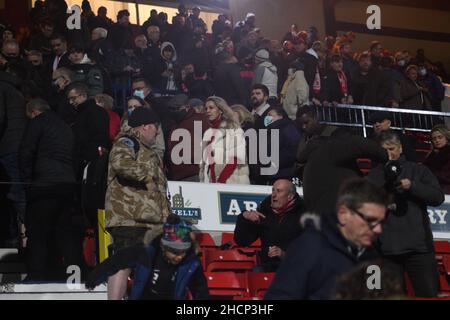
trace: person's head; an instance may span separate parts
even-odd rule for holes
[[[390,130],[391,131],[388,131],[382,132],[378,138],[380,145],[387,151],[389,159],[390,161],[398,160],[402,154],[403,150],[401,141],[398,135],[394,132]]]
[[[8,41],[4,41],[2,47],[2,53],[3,55],[6,59],[11,58],[18,58],[20,55],[20,50],[19,43],[15,40],[6,40]]]
[[[338,225],[342,234],[348,241],[361,248],[366,248],[372,246],[375,240],[382,232],[382,225],[386,217],[386,213],[387,197],[384,191],[362,178],[347,180],[341,187],[338,194],[336,208]]]
[[[158,17],[158,13],[156,9],[152,9],[150,12],[150,17],[154,19],[156,19]]]
[[[386,112],[374,112],[370,117],[369,121],[372,123],[374,132],[376,136],[383,132],[390,130],[391,125],[392,123],[390,114]]]
[[[441,124],[434,126],[431,131],[431,140],[433,147],[435,150],[439,150],[443,148],[449,144],[450,140],[450,130],[448,130],[446,126],[442,124]]]
[[[148,104],[141,98],[137,96],[133,96],[127,99],[127,110],[126,115],[127,113],[128,117],[137,109],[143,107],[148,107]]]
[[[158,130],[160,124],[160,120],[154,111],[150,108],[145,108],[141,107],[134,110],[128,119],[128,124],[135,132],[139,134],[140,138],[148,145],[150,145],[154,143]]]
[[[252,87],[251,92],[251,102],[254,108],[266,104],[269,98],[269,90],[266,85],[260,84],[256,84]]]
[[[8,28],[3,31],[2,36],[3,41],[9,40],[13,40],[14,38],[14,33],[10,28],[9,30]]]
[[[404,51],[399,51],[397,52],[396,52],[394,57],[395,59],[396,64],[400,67],[402,67],[406,66],[407,62],[407,57]]]
[[[104,29],[105,28],[98,27],[93,29],[91,35],[91,40],[94,41],[100,39],[106,39],[108,34],[108,30]]]
[[[191,224],[181,219],[179,216],[172,214],[167,218],[166,222],[163,227],[163,234],[161,240],[161,246],[164,257],[169,264],[173,265],[177,265],[181,263],[190,249],[192,248],[192,239],[191,235],[192,229]]]
[[[332,55],[330,59],[331,68],[336,72],[339,72],[343,70],[343,61],[341,55],[335,54],[336,55]]]
[[[50,107],[46,101],[40,98],[36,98],[29,101],[26,106],[26,113],[28,118],[32,119],[44,112],[49,111]]]
[[[292,34],[296,36],[298,34],[299,30],[298,25],[296,24],[292,24],[290,30]]]
[[[68,50],[69,54],[69,59],[71,63],[76,64],[81,64],[82,60],[83,61],[85,54],[85,50],[83,45],[81,44],[72,44],[69,48]]]
[[[362,72],[368,72],[370,69],[372,65],[371,56],[369,52],[364,52],[360,54],[358,58],[359,66]]]
[[[196,6],[193,8],[192,9],[193,16],[196,18],[199,18],[201,11],[200,7]]]
[[[297,191],[295,186],[290,180],[286,179],[279,179],[274,182],[272,187],[271,202],[271,207],[274,209],[281,209],[285,207],[290,202],[294,199]]]
[[[317,113],[315,109],[309,106],[304,106],[300,108],[299,108],[296,115],[297,118],[296,121],[299,125],[302,131],[309,135],[313,135],[314,134],[320,129],[321,125],[320,125]]]
[[[255,54],[255,64],[259,64],[270,60],[270,55],[268,50],[264,49],[259,49]]]
[[[370,50],[371,56],[376,57],[380,57],[382,53],[383,49],[383,48],[380,42],[378,41],[373,41],[370,46]]]
[[[87,85],[81,82],[75,82],[70,84],[67,90],[67,98],[69,102],[73,107],[77,109],[79,106],[88,100],[88,89]]]
[[[205,113],[205,105],[203,101],[199,99],[195,98],[188,100],[188,105],[195,110],[196,113]]]
[[[27,55],[27,59],[34,67],[41,66],[43,65],[43,59],[42,54],[40,51],[36,50],[30,50]]]
[[[253,123],[254,121],[254,117],[246,107],[242,105],[237,104],[230,107],[233,110],[235,117],[236,122],[241,125],[244,123]]]
[[[40,26],[40,29],[45,38],[49,38],[52,36],[54,29],[54,27],[52,23],[48,21],[44,21]]]
[[[206,115],[209,121],[212,122],[218,120],[219,118],[228,122],[236,124],[238,123],[235,120],[234,114],[232,110],[228,105],[226,101],[222,98],[214,96],[207,98],[205,103]]]
[[[278,107],[276,108],[271,108],[264,120],[264,123],[266,127],[275,122],[284,118],[285,118],[285,111],[282,109]]]
[[[341,44],[339,48],[339,51],[342,55],[349,56],[351,55],[352,51],[351,43],[349,42],[345,42]]]
[[[172,61],[174,57],[175,53],[175,50],[172,44],[168,43],[164,44],[163,44],[161,52],[164,59],[168,61]]]
[[[130,16],[130,14],[128,10],[120,10],[117,15],[117,23],[121,25],[125,25],[125,26],[130,24],[129,18]]]
[[[413,81],[417,81],[418,75],[418,67],[415,65],[409,65],[406,69],[405,73],[406,73],[407,78]]]
[[[158,12],[158,20],[162,23],[166,23],[168,19],[168,17],[164,12],[160,12],[159,14]]]
[[[245,21],[246,24],[251,27],[254,28],[256,23],[256,15],[253,13],[247,13]]]
[[[147,41],[147,39],[145,35],[142,34],[135,37],[134,41],[136,48],[142,49],[146,49],[148,44]]]
[[[251,46],[255,46],[257,44],[258,40],[258,34],[254,31],[250,31],[246,36],[247,41]]]
[[[100,17],[105,18],[107,17],[107,8],[103,6],[102,6],[100,7],[99,7],[97,11],[97,15]]]
[[[137,78],[132,81],[132,87],[133,95],[141,98],[144,99],[152,92],[151,87],[148,81],[144,78]]]
[[[167,104],[168,110],[171,114],[173,119],[178,122],[184,119],[186,114],[190,110],[189,101],[189,97],[185,94],[178,94],[173,97],[169,100]]]
[[[147,33],[148,39],[152,41],[153,43],[157,43],[160,39],[160,28],[157,26],[149,26],[147,29]]]
[[[114,99],[110,96],[106,94],[97,94],[95,97],[96,104],[106,110],[112,110],[114,106]]]
[[[60,91],[64,90],[68,85],[72,83],[75,77],[75,74],[70,69],[66,68],[62,67],[64,68],[59,68],[54,71],[52,77],[53,81],[56,85]]]
[[[60,56],[66,52],[67,50],[67,41],[64,35],[54,35],[50,40],[50,45],[51,43],[52,50],[55,55]]]
[[[83,11],[87,11],[88,12],[92,11],[91,6],[88,0],[83,0],[82,3],[81,7]]]
[[[293,47],[295,52],[297,53],[301,53],[305,51],[306,49],[306,44],[304,39],[300,37],[299,37],[293,40]]]
[[[178,6],[178,10],[179,14],[184,15],[188,14],[187,13],[187,9],[186,6],[182,3]]]

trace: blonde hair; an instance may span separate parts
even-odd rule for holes
[[[236,105],[231,106],[231,109],[239,115],[239,121],[241,125],[246,122],[254,123],[254,118],[253,116],[248,109],[244,106],[239,104],[234,104]]]
[[[205,105],[206,107],[206,103],[210,101],[213,102],[222,113],[222,118],[226,123],[227,124],[227,128],[240,128],[240,124],[237,123],[234,117],[233,110],[229,107],[227,103],[223,98],[215,96],[212,96],[206,99]]]
[[[112,109],[114,106],[114,99],[110,96],[106,94],[97,94],[95,97],[95,101],[100,104],[107,110],[112,110]]]
[[[448,145],[450,142],[450,130],[443,124],[438,124],[433,127],[431,131],[431,135],[434,132],[438,132],[442,134],[447,140]],[[433,147],[434,149],[434,144]]]

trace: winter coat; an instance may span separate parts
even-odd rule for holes
[[[75,77],[73,82],[83,82],[88,86],[89,92],[89,97],[95,97],[95,95],[100,94],[104,92],[104,78],[101,70],[90,61],[86,54],[81,63],[77,64],[71,64],[70,69],[75,73]]]
[[[255,75],[252,83],[253,85],[258,84],[262,84],[266,86],[269,90],[269,97],[278,97],[278,79],[277,68],[269,61],[265,61],[257,65],[255,69]]]
[[[21,143],[19,157],[19,165],[23,182],[43,183],[43,186],[52,185],[60,183],[75,183],[75,177],[73,163],[73,155],[74,137],[71,129],[67,124],[51,111],[46,111],[30,120],[26,129]]]
[[[341,87],[337,72],[331,70],[325,75],[322,87],[322,100],[324,101],[341,103],[342,99],[345,97],[341,90]],[[348,95],[351,95],[351,83],[349,75],[345,73],[347,80]]]
[[[397,179],[392,184],[396,183],[403,179],[409,179],[412,184],[410,190],[400,193],[396,191],[386,181],[384,170],[384,166],[380,165],[370,171],[368,178],[371,182],[378,186],[387,188],[388,192],[394,195],[395,199],[396,209],[388,215],[379,240],[381,248],[381,252],[385,255],[397,255],[411,253],[426,253],[433,252],[434,248],[433,243],[433,237],[427,210],[427,206],[439,206],[444,200],[444,194],[437,179],[426,166],[405,160],[404,155],[399,158],[402,169]]]
[[[354,104],[357,105],[382,106],[386,106],[388,102],[386,97],[389,97],[389,81],[383,73],[377,69],[371,69],[367,75],[361,75],[359,67],[351,76],[351,94],[354,100]]]
[[[160,55],[161,53],[160,60],[156,62],[155,67],[155,72],[158,77],[158,83],[157,87],[160,89],[161,93],[174,93],[180,89],[181,85],[181,75],[177,61],[177,52],[173,44],[169,42],[164,42],[161,46]],[[169,46],[172,47],[174,51],[174,54],[171,61],[167,61],[163,56],[164,49]],[[168,77],[162,76],[162,73],[168,70],[172,70],[172,74]]]
[[[20,79],[6,72],[0,72],[0,152],[0,157],[6,155],[13,154],[18,152],[23,133],[27,124],[27,120],[25,108],[25,100],[20,90]]]
[[[401,84],[400,93],[401,91],[401,100],[399,104],[402,108],[410,109],[423,110],[431,110],[431,102],[429,97],[427,93],[420,91],[418,86],[423,84],[412,81],[406,77]]]
[[[242,184],[250,184],[249,175],[249,168],[246,160],[246,144],[243,130],[223,120],[219,129],[210,128],[205,132],[202,143],[202,157],[199,169],[199,174],[200,182],[213,183]]]
[[[303,70],[297,70],[293,75],[289,76],[284,85],[282,92],[286,91],[282,98],[283,108],[291,120],[295,120],[298,108],[309,103],[309,86],[305,78]]]
[[[435,150],[431,152],[425,160],[423,164],[430,169],[432,173],[436,176],[445,194],[450,195],[450,145],[446,145],[445,147],[439,150]]]
[[[248,246],[258,239],[261,239],[261,253],[260,251],[261,264],[266,272],[275,272],[282,260],[278,257],[271,258],[268,256],[269,246],[278,246],[285,252],[288,248],[289,244],[301,234],[302,228],[300,225],[300,218],[306,209],[303,199],[296,193],[294,206],[284,214],[275,214],[271,207],[271,196],[269,196],[260,204],[256,210],[266,216],[261,222],[255,223],[244,218],[242,212],[238,217],[234,232],[234,239],[239,246]]]
[[[429,96],[431,104],[431,110],[440,112],[442,111],[441,106],[442,101],[445,97],[445,89],[441,81],[435,74],[430,71],[428,71],[422,81],[429,90]]]
[[[305,228],[303,234],[291,243],[283,261],[278,269],[274,279],[265,296],[265,299],[272,300],[329,300],[334,298],[336,283],[338,277],[350,271],[363,261],[377,257],[373,250],[366,250],[359,256],[352,253],[351,248],[355,246],[344,238],[333,218],[322,218],[318,226],[313,226],[311,222],[305,222]]]
[[[221,97],[226,100],[229,105],[240,104],[244,104],[247,100],[250,93],[245,91],[244,83],[240,75],[240,66],[236,63],[223,63],[218,66],[215,72],[214,81],[215,95]]]

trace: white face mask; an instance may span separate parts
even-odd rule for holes
[[[272,116],[266,116],[264,119],[264,123],[265,127],[267,127],[271,124],[272,124],[274,119],[273,118]]]
[[[288,70],[288,75],[290,76],[294,74],[295,72],[295,70],[291,68],[289,69]]]
[[[396,63],[401,67],[405,66],[406,62],[405,60],[400,60]]]
[[[135,90],[133,94],[133,95],[142,98],[140,99],[145,99],[145,97],[144,90]]]
[[[420,69],[419,72],[419,73],[421,76],[425,76],[427,74],[427,70],[423,68],[424,69]]]

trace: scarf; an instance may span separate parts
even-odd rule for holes
[[[337,73],[338,79],[340,83],[340,85],[341,93],[346,97],[348,94],[348,89],[347,78],[344,71],[340,71],[338,72]]]
[[[319,68],[317,65],[314,81],[313,84],[313,91],[316,95],[320,94],[321,88],[321,82]]]
[[[282,207],[277,209],[273,208],[272,207],[272,211],[276,214],[274,215],[281,215],[285,213],[294,207],[296,198],[294,196],[293,199],[292,199],[288,202]]]

